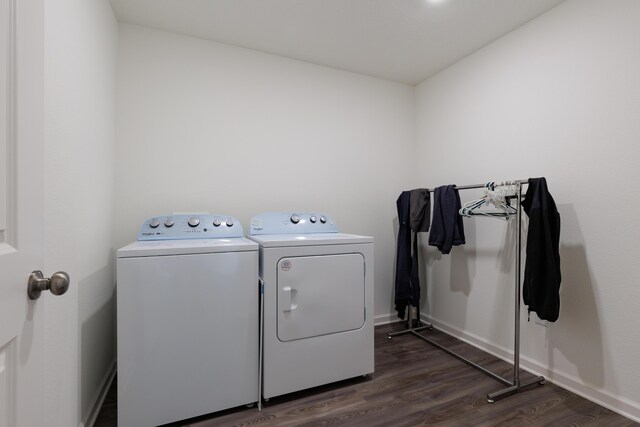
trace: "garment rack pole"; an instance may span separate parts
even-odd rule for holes
[[[520,381],[520,326],[521,296],[520,288],[521,270],[522,228],[522,185],[527,184],[529,180],[518,180],[513,182],[517,187],[517,217],[515,276],[514,331],[513,376],[513,380],[509,381],[500,376],[423,335],[417,332],[427,329],[431,330],[435,329],[432,324],[414,327],[411,306],[407,311],[408,329],[388,334],[388,339],[405,334],[411,334],[432,345],[463,362],[477,369],[508,387],[496,392],[487,394],[486,400],[490,403],[494,403],[495,399],[513,394],[530,385],[537,383],[543,385],[546,379],[542,376],[538,376],[524,382]],[[472,184],[474,185],[455,186],[459,190],[484,188],[486,184]],[[416,308],[416,319],[419,326],[421,323],[420,319],[419,304]],[[428,189],[430,193],[435,189]]]

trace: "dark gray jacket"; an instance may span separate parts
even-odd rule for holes
[[[435,188],[434,193],[434,202],[433,215],[429,237],[429,245],[435,246],[444,254],[449,254],[453,245],[460,245],[465,244],[465,236],[462,216],[459,213],[461,206],[459,195],[455,185],[448,185]]]
[[[397,248],[395,292],[395,309],[398,313],[398,317],[404,319],[407,306],[419,307],[420,291],[418,249],[417,243],[418,239],[417,232],[429,231],[430,213],[430,195],[428,189],[416,189],[411,191],[403,191],[396,202],[398,214],[399,226]]]
[[[560,224],[560,216],[553,198],[548,191],[547,183],[545,178],[530,178],[527,191],[522,206],[529,219],[526,252],[526,259],[523,289],[523,299],[529,310],[536,312],[539,318],[553,322],[558,319],[560,304],[559,290],[561,279],[559,248]]]

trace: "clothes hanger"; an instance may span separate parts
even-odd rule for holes
[[[507,198],[512,196],[514,192],[513,186],[509,183],[503,183],[497,186],[493,181],[485,183],[485,191],[483,196],[479,199],[467,203],[459,210],[459,214],[463,216],[468,217],[475,215],[481,215],[501,219],[508,221],[517,211],[509,202]],[[493,205],[499,212],[479,210],[482,206]]]
[[[516,195],[516,188],[509,184],[502,184],[496,188],[492,192],[491,203],[497,208],[504,212],[508,216],[512,215],[517,213],[517,211],[510,203],[508,198]]]
[[[485,192],[483,196],[479,199],[468,202],[459,210],[459,214],[463,216],[468,217],[472,215],[472,212],[487,203],[488,199],[488,195],[486,190],[493,184],[493,182],[489,182],[485,184]]]

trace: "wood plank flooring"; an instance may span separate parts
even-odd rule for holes
[[[629,419],[552,384],[534,385],[524,391],[489,404],[485,399],[486,394],[502,389],[503,385],[471,367],[415,337],[406,335],[387,340],[387,332],[403,329],[404,323],[376,327],[376,372],[368,378],[357,378],[272,399],[264,404],[262,413],[255,408],[242,407],[184,421],[174,425],[185,427],[246,426],[438,426],[640,426]],[[442,344],[508,379],[511,373],[510,365],[498,359],[441,332],[427,330],[428,335]],[[116,383],[111,388],[94,427],[116,427],[117,412]],[[532,376],[524,371],[521,376],[523,381]]]

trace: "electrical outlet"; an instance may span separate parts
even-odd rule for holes
[[[538,314],[534,314],[534,321],[535,323],[544,327],[546,327],[548,326],[548,322],[545,320],[540,319],[537,315]]]

